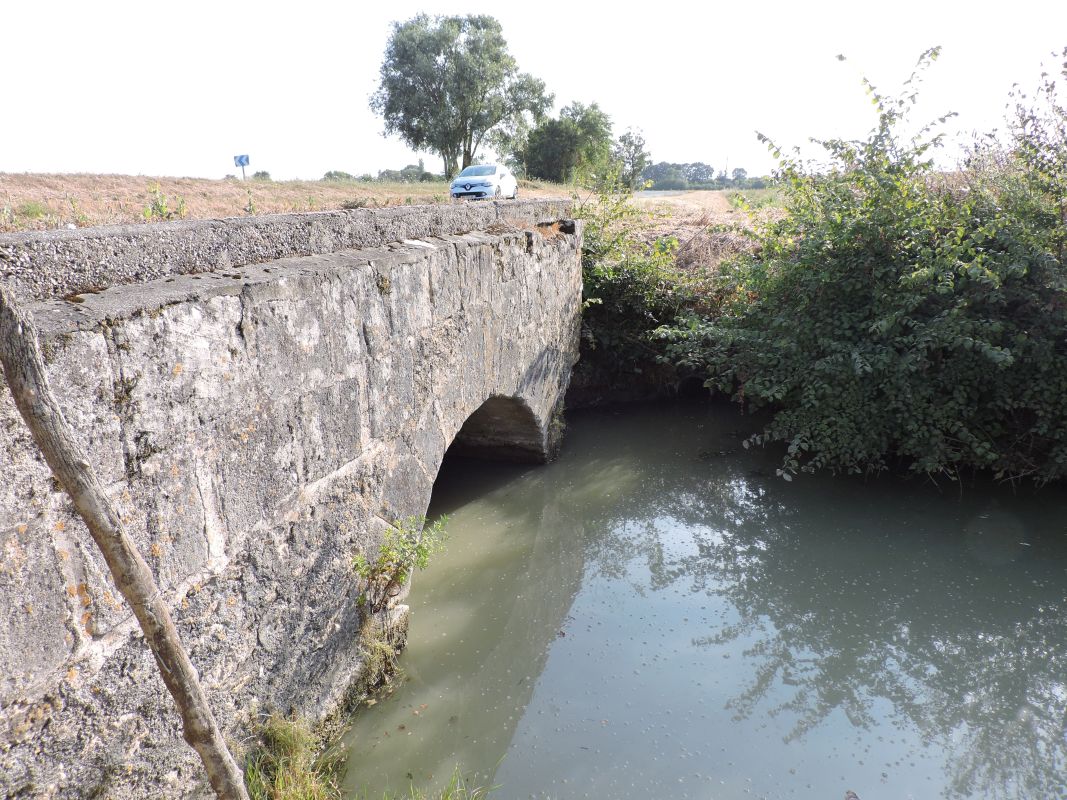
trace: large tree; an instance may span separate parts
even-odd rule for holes
[[[640,181],[643,171],[651,163],[650,154],[645,148],[646,143],[641,130],[628,129],[619,139],[613,149],[613,155],[620,168],[620,181],[625,185],[634,189]]]
[[[688,182],[696,184],[707,183],[711,183],[715,181],[715,171],[712,166],[702,162],[691,162],[680,166],[685,178]]]
[[[525,150],[516,155],[516,159],[525,163],[531,176],[559,182],[578,180],[597,182],[607,177],[614,167],[612,159],[612,131],[610,118],[595,102],[588,105],[575,102],[562,109],[558,120],[548,119],[530,132]]]
[[[519,72],[514,58],[508,52],[499,21],[484,15],[433,17],[422,14],[406,22],[394,24],[380,71],[380,86],[371,99],[371,108],[384,118],[386,134],[398,134],[412,149],[433,151],[442,157],[446,176],[451,177],[461,168],[471,164],[486,136],[495,129],[514,124],[526,113],[538,119],[550,108],[554,97],[546,93],[544,83],[528,74]]]
[[[572,119],[548,119],[529,133],[525,149],[518,155],[518,159],[524,164],[529,176],[561,183],[570,181],[578,164],[580,148],[580,131]]]
[[[614,166],[612,156],[613,136],[610,116],[600,108],[596,101],[587,105],[578,102],[574,102],[560,110],[560,118],[573,121],[579,132],[579,153],[577,169],[580,177],[588,180],[604,179]]]

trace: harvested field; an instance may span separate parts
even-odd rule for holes
[[[728,214],[736,211],[730,202],[726,191],[713,191],[701,190],[699,191],[643,191],[635,193],[635,201],[640,205],[652,208],[664,206],[675,208],[690,214],[705,212]]]
[[[154,222],[170,219],[220,218],[258,214],[286,213],[443,202],[449,202],[447,182],[410,183],[386,183],[351,181],[287,181],[187,178],[76,174],[24,174],[0,173],[0,232]],[[570,188],[539,182],[520,183],[520,197],[568,197]]]

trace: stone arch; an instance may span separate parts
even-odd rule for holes
[[[83,294],[76,305],[56,299],[32,305],[55,389],[108,490],[130,494],[132,537],[153,543],[162,527],[169,537],[152,563],[210,695],[226,699],[215,709],[226,735],[240,735],[243,708],[281,706],[318,721],[337,708],[364,665],[358,634],[362,616],[350,558],[375,546],[389,522],[423,512],[447,444],[483,457],[542,463],[551,455],[560,428],[556,416],[577,352],[581,294],[581,226],[528,238],[521,226],[559,217],[562,205],[507,205],[508,225],[498,226],[495,204],[389,209],[239,220],[236,226],[210,221],[96,231],[42,232],[45,239],[3,242],[28,257],[45,281],[18,283],[32,297],[133,280],[139,285]],[[60,691],[72,701],[48,711],[47,725],[25,738],[0,730],[0,798],[55,781],[59,795],[75,796],[104,780],[116,796],[185,797],[200,766],[180,739],[147,650],[130,632],[130,617],[102,602],[87,610],[65,587],[83,581],[91,597],[104,596],[110,585],[94,551],[70,545],[81,533],[20,422],[9,393],[0,386],[0,449],[6,481],[0,488],[0,550],[9,543],[24,554],[0,582],[0,608],[34,604],[0,629],[0,705],[28,726]],[[99,741],[100,759],[77,759],[79,741]],[[67,640],[41,631],[82,631],[92,610],[92,632]],[[166,263],[131,261],[154,247]],[[31,515],[26,496],[42,499]]]
[[[490,460],[526,463],[545,463],[550,457],[546,428],[525,400],[520,397],[500,395],[492,395],[468,417],[455,437],[449,450],[453,454]]]

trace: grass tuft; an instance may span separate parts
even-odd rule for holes
[[[18,216],[31,220],[38,219],[49,214],[49,207],[42,203],[34,200],[28,200],[21,203],[16,207],[15,212]]]
[[[481,800],[488,797],[493,787],[474,786],[465,778],[457,768],[453,773],[448,784],[437,794],[431,797],[419,792],[413,792],[410,796],[410,800]]]
[[[260,747],[246,759],[245,780],[251,800],[343,800],[345,796],[340,787],[343,764],[342,752],[337,747],[323,748],[321,740],[302,719],[273,714],[264,724],[260,732]],[[428,794],[414,787],[402,794],[386,793],[380,800],[486,800],[492,788],[474,785],[456,768],[447,785],[437,792]],[[350,800],[371,800],[365,793],[354,795]]]
[[[339,800],[343,797],[338,784],[341,761],[339,753],[331,748],[323,752],[320,741],[304,720],[274,714],[265,723],[260,733],[260,747],[247,758],[245,769],[245,782],[252,800]]]

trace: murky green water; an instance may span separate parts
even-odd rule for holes
[[[937,488],[912,482],[801,478],[789,484],[775,477],[772,455],[742,449],[740,421],[730,409],[680,405],[571,415],[566,448],[559,462],[541,469],[473,463],[448,464],[435,490],[433,512],[451,514],[449,550],[415,581],[410,645],[402,660],[409,679],[395,694],[362,711],[350,736],[348,786],[372,790],[438,787],[457,764],[499,787],[496,798],[840,798],[851,788],[864,800],[919,798],[1064,798],[1067,789],[1067,493],[1018,493],[986,486]]]

